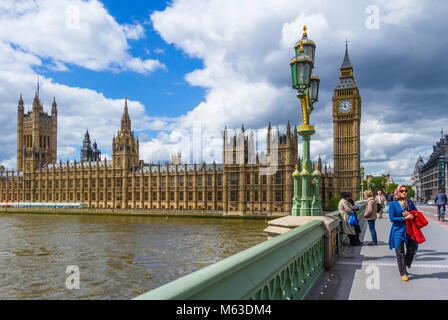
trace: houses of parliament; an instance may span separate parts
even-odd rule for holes
[[[102,159],[96,143],[93,148],[87,131],[81,151],[81,161],[57,162],[57,127],[58,107],[54,98],[50,115],[44,111],[37,91],[31,110],[25,114],[24,100],[20,97],[17,112],[17,171],[5,171],[0,173],[0,202],[7,203],[16,202],[85,203],[91,208],[193,210],[217,210],[233,214],[258,213],[291,213],[293,192],[293,174],[296,163],[301,167],[298,151],[298,139],[297,128],[291,128],[289,121],[284,134],[268,125],[267,150],[259,154],[254,152],[254,132],[247,132],[243,127],[231,136],[226,128],[223,135],[223,163],[181,164],[179,158],[173,157],[171,163],[160,164],[146,163],[139,158],[139,141],[132,129],[126,98],[119,132],[112,140],[112,160]],[[320,157],[316,164],[322,174],[321,188],[322,204],[324,209],[331,198],[343,191],[350,191],[356,197],[360,191],[360,135],[361,101],[346,47],[345,59],[340,69],[340,78],[333,95],[334,153],[334,170],[322,164]],[[275,157],[278,164],[275,171],[266,170]]]

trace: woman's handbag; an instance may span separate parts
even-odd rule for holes
[[[348,220],[348,224],[353,226],[357,226],[359,225],[355,215],[356,214],[352,213],[351,214]]]

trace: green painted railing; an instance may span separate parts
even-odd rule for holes
[[[135,300],[242,300],[246,299],[257,300],[297,300],[304,299],[324,270],[324,237],[325,231],[320,220],[316,220],[312,222],[271,239],[183,277],[135,298]],[[342,242],[346,236],[342,231],[342,225],[339,225],[338,252]],[[365,202],[363,202],[357,214],[360,221],[365,209]],[[336,217],[341,221],[339,212],[335,211],[329,215]]]
[[[258,300],[303,299],[324,270],[324,229],[320,220],[312,222],[238,253],[212,265],[206,267],[135,298],[137,300],[220,300],[241,300],[245,299]]]

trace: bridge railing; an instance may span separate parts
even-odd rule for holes
[[[314,221],[252,247],[232,256],[178,279],[135,298],[135,300],[246,300],[299,300],[304,299],[324,270],[324,239],[325,231],[322,220],[314,220]],[[339,227],[339,240],[336,245],[340,247],[342,238],[341,227]],[[358,212],[358,218],[364,212],[365,204]],[[330,214],[340,220],[338,211]]]

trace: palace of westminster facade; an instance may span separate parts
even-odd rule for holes
[[[278,130],[268,127],[266,153],[254,154],[254,133],[246,134],[244,128],[230,138],[226,128],[224,134],[223,164],[180,164],[178,160],[163,164],[144,163],[139,157],[139,141],[132,130],[126,100],[119,133],[112,141],[112,160],[101,160],[95,145],[94,151],[86,149],[87,132],[80,162],[57,162],[57,104],[54,98],[50,116],[44,111],[37,91],[31,111],[25,114],[23,101],[21,96],[18,105],[17,143],[17,171],[0,172],[0,202],[84,202],[91,208],[193,210],[218,210],[230,213],[290,213],[292,208],[293,186],[292,174],[296,164],[301,168],[298,152],[298,136],[296,128],[292,129],[289,123],[284,134],[280,134]],[[321,185],[322,205],[325,209],[329,200],[343,191],[350,191],[356,198],[360,192],[360,136],[361,100],[353,75],[353,70],[347,51],[341,68],[339,84],[334,88],[333,103],[334,147],[335,166],[332,170],[318,160],[316,164],[322,175]],[[267,163],[260,158],[272,159],[273,152],[277,153],[277,169],[270,174]]]

